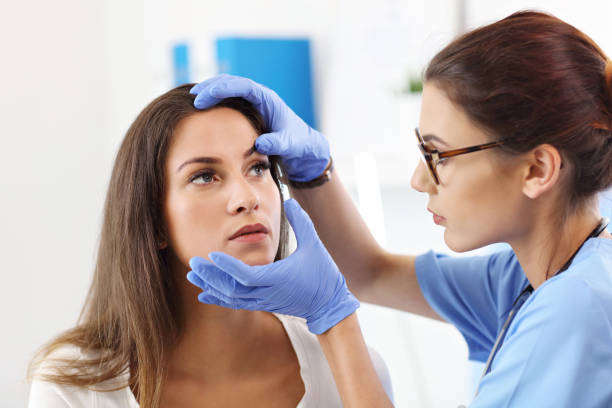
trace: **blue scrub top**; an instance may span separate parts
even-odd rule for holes
[[[569,269],[543,283],[528,299],[516,315],[494,360],[490,371],[482,380],[471,408],[492,407],[612,407],[612,239],[591,238],[584,245],[574,259]],[[487,256],[458,258],[429,252],[416,258],[417,277],[424,296],[435,311],[459,329],[467,342],[470,359],[485,362],[516,298],[528,283],[514,252],[509,250]]]

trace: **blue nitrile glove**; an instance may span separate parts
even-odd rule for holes
[[[195,108],[204,109],[213,106],[223,99],[230,97],[241,97],[252,103],[257,110],[261,113],[270,133],[264,134],[257,138],[255,144],[257,151],[266,155],[279,155],[290,180],[301,182],[310,181],[320,176],[324,171],[330,159],[329,143],[323,135],[311,128],[287,106],[283,100],[273,91],[249,79],[226,74],[222,74],[195,85],[189,92],[197,96],[194,102]]]
[[[354,312],[359,306],[359,302],[348,289],[344,277],[320,240],[310,219],[294,199],[285,202],[285,209],[288,219],[294,230],[298,244],[296,251],[286,258],[267,265],[250,266],[226,254],[216,252],[208,255],[214,264],[200,257],[195,257],[190,260],[191,271],[186,275],[189,281],[204,290],[197,298],[203,303],[212,304],[235,309],[256,310],[280,313],[305,318],[310,331],[316,334],[321,334]]]

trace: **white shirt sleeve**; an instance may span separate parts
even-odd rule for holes
[[[28,408],[73,408],[61,394],[58,385],[47,382],[35,380],[32,383],[30,390]]]
[[[393,404],[394,402],[394,398],[392,384],[390,374],[388,368],[386,364],[380,355],[374,348],[368,347],[371,359],[378,376],[387,395]]]
[[[329,364],[315,335],[309,332],[304,319],[284,315],[274,314],[283,323],[297,356],[301,370],[301,374],[305,387],[305,394],[297,408],[309,408],[313,407],[338,408],[342,407],[341,399],[334,380]],[[368,347],[372,362],[385,391],[393,402],[393,394],[389,372],[381,356],[373,349]]]

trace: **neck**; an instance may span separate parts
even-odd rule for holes
[[[535,290],[548,279],[555,275],[569,260],[580,247],[600,221],[601,217],[595,207],[589,207],[588,209],[572,214],[561,224],[558,216],[539,214],[531,220],[532,226],[527,233],[510,242],[527,277]]]
[[[253,360],[262,353],[254,352],[267,345],[265,333],[269,333],[271,325],[280,324],[272,315],[261,312],[228,309],[220,306],[203,304],[198,301],[197,297],[201,290],[190,283],[184,278],[178,282],[184,324],[180,337],[170,352],[168,364],[168,377],[173,378],[196,378],[210,382],[231,378],[257,368],[258,362]],[[185,277],[187,270],[181,271],[174,275]]]

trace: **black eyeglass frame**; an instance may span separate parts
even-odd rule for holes
[[[435,149],[430,149],[426,146],[417,126],[415,129],[415,134],[417,138],[419,149],[421,153],[421,157],[436,185],[440,184],[439,176],[438,176],[436,168],[439,163],[444,159],[460,155],[479,151],[501,146],[505,142],[499,141],[486,143],[462,148],[444,151],[440,151]]]

